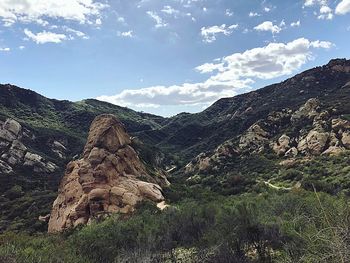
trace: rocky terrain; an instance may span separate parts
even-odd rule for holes
[[[254,191],[261,181],[273,184],[280,183],[280,187],[288,189],[299,182],[304,189],[320,182],[320,189],[332,193],[347,191],[346,170],[343,166],[346,158],[337,159],[337,156],[347,156],[349,148],[350,94],[350,60],[336,59],[323,66],[310,69],[282,82],[245,94],[219,100],[202,112],[195,114],[182,113],[169,118],[142,113],[107,103],[94,100],[86,100],[78,102],[60,101],[46,98],[32,91],[22,89],[12,85],[0,85],[0,182],[3,187],[0,191],[0,231],[7,229],[32,229],[43,231],[48,227],[45,222],[37,222],[38,217],[49,213],[67,163],[74,159],[68,166],[64,178],[77,176],[78,172],[86,175],[84,180],[90,180],[96,169],[116,169],[104,157],[117,154],[109,151],[83,148],[87,141],[89,127],[96,116],[103,114],[113,114],[123,123],[132,137],[128,144],[134,151],[129,150],[125,153],[132,159],[139,157],[140,161],[114,171],[119,174],[133,166],[130,174],[143,181],[163,186],[164,169],[170,172],[168,179],[177,187],[184,187],[193,192],[199,189],[209,189],[226,195]],[[74,225],[76,221],[89,221],[89,212],[83,216],[72,214],[72,219],[68,220],[70,212],[59,211],[66,214],[60,225]],[[122,211],[132,209],[125,204],[109,207],[110,193],[104,202],[103,213],[108,210]],[[80,192],[67,204],[60,199],[67,207],[74,208],[83,193],[87,191],[82,185]],[[139,198],[144,194],[128,189]],[[183,194],[177,190],[166,197]],[[95,156],[104,160],[88,160],[91,152],[91,158]],[[108,178],[105,185],[115,186]],[[65,188],[61,183],[60,190],[64,196]],[[316,170],[327,163],[322,172]],[[317,173],[323,178],[315,178]]]
[[[71,228],[81,224],[86,224],[96,217],[118,212],[127,214],[134,211],[136,204],[144,200],[149,200],[158,203],[162,203],[165,199],[162,193],[162,189],[160,185],[168,186],[167,178],[163,177],[154,178],[148,174],[145,166],[139,158],[137,153],[131,146],[131,141],[130,137],[126,132],[123,124],[114,115],[99,115],[92,123],[87,141],[81,159],[70,162],[67,166],[65,174],[60,185],[58,197],[54,202],[49,223],[49,232],[56,232]]]
[[[23,129],[21,125],[16,121],[12,119],[8,119],[4,122],[0,122],[0,173],[8,174],[13,172],[16,166],[22,166],[31,169],[35,172],[40,173],[51,173],[58,169],[57,165],[52,162],[46,160],[41,156],[35,153],[30,152],[27,146],[22,143],[23,139],[31,140],[35,139],[35,135],[27,129]],[[63,158],[66,147],[59,142],[54,140],[51,150],[56,153],[58,158]]]
[[[200,154],[196,158],[186,165],[185,169],[188,174],[193,174],[217,169],[231,158],[242,158],[247,155],[258,154],[266,154],[272,151],[278,157],[282,157],[287,160],[281,162],[281,164],[290,165],[298,157],[306,157],[322,155],[338,155],[350,149],[350,122],[339,115],[337,108],[326,109],[317,98],[310,99],[296,111],[286,108],[279,112],[272,112],[264,119],[259,120],[247,129],[243,134],[225,142],[217,147],[214,151]]]

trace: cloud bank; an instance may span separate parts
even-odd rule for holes
[[[180,105],[188,106],[189,105],[208,105],[221,98],[233,96],[250,90],[253,83],[258,79],[272,79],[278,77],[289,75],[298,70],[306,63],[312,59],[314,49],[328,49],[332,47],[332,43],[325,41],[311,41],[305,38],[300,38],[287,43],[271,43],[263,47],[251,49],[241,53],[235,53],[215,61],[198,66],[196,69],[200,74],[210,74],[207,80],[199,83],[185,83],[181,85],[165,86],[156,86],[139,89],[127,89],[118,94],[111,96],[101,96],[96,99],[114,104],[136,108],[141,108]]]

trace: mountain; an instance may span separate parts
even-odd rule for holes
[[[339,106],[339,114],[348,113],[350,108],[349,95],[349,89],[345,87],[349,80],[350,61],[345,59],[336,59],[330,61],[327,65],[308,70],[293,77],[281,83],[271,85],[255,91],[230,98],[221,99],[202,112],[195,114],[181,114],[170,119],[159,129],[142,132],[141,133],[145,139],[156,138],[153,142],[161,147],[185,157],[185,159],[190,158],[204,151],[215,148],[221,143],[243,132],[258,120],[264,118],[270,113],[274,111],[280,111],[285,108],[289,108],[295,110],[305,103],[308,99],[315,98],[319,99],[326,107],[331,106],[335,107]]]
[[[67,163],[73,159],[79,159],[88,135],[89,126],[95,117],[102,114],[114,114],[125,126],[127,131],[133,136],[132,145],[148,170],[156,169],[158,171],[169,169],[169,176],[172,186],[164,190],[165,198],[175,201],[200,192],[204,189],[226,195],[258,191],[265,187],[280,187],[286,189],[301,187],[308,189],[316,188],[333,194],[348,191],[347,171],[344,167],[349,159],[347,138],[350,112],[350,60],[336,59],[323,66],[310,69],[280,83],[231,98],[221,99],[202,112],[195,114],[183,113],[170,118],[165,118],[132,110],[96,100],[86,100],[78,102],[60,101],[46,98],[32,91],[9,85],[0,85],[0,170],[0,182],[2,186],[0,190],[0,230],[14,230],[45,231],[47,227],[46,223],[37,221],[38,216],[48,214],[52,204],[57,195],[57,189]]]
[[[142,113],[96,100],[74,102],[51,100],[31,91],[8,85],[0,85],[0,262],[230,262],[348,262],[349,257],[350,132],[350,60],[336,59],[323,66],[308,70],[280,83],[231,98],[221,99],[202,112],[195,114],[184,113],[168,118]],[[45,234],[49,228],[49,232],[64,232],[59,234]]]

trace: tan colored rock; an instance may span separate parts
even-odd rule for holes
[[[319,100],[315,98],[311,98],[294,113],[291,118],[292,121],[296,121],[302,118],[306,118],[304,117],[311,119],[318,115],[318,110],[320,103],[320,101]]]
[[[274,143],[273,146],[273,151],[278,155],[284,155],[289,148],[290,148],[289,143],[290,145],[290,137],[284,134],[278,139],[277,143]]]
[[[337,131],[342,130],[346,130],[350,129],[350,123],[349,121],[338,118],[339,119],[332,119],[331,123],[332,129],[333,130],[337,132]]]
[[[289,149],[285,154],[285,156],[289,158],[293,158],[297,156],[298,154],[298,149],[295,147],[293,147]]]
[[[350,149],[350,132],[344,132],[342,135],[342,140],[341,138],[342,144],[347,148],[345,149]]]
[[[299,152],[301,152],[305,154],[318,155],[322,153],[326,147],[329,136],[329,133],[324,133],[313,130],[309,132],[309,133],[305,138],[300,141],[297,148]]]
[[[49,221],[50,215],[51,214],[48,214],[44,216],[39,216],[38,220],[42,222],[48,223],[47,222]]]
[[[322,153],[322,155],[335,156],[337,156],[344,152],[346,150],[343,147],[331,146],[329,148]]]
[[[340,143],[339,139],[338,139],[336,134],[333,132],[331,132],[329,138],[329,146],[334,146],[338,147],[340,144]]]
[[[288,159],[280,162],[279,165],[289,168],[290,168],[296,165],[297,163],[297,161],[296,160],[292,158],[293,159]]]
[[[76,226],[80,224],[86,224],[94,219],[108,214],[117,212],[122,213],[130,213],[134,211],[136,204],[143,200],[149,200],[158,203],[165,201],[162,193],[162,189],[148,173],[144,165],[139,158],[135,150],[130,146],[131,140],[124,127],[114,115],[102,115],[95,118],[91,126],[87,142],[82,159],[73,161],[68,164],[66,171],[59,188],[58,196],[53,205],[49,225],[49,232],[59,232]]]

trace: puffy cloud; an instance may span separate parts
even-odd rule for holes
[[[0,3],[0,16],[7,27],[18,21],[27,22],[25,23],[32,22],[43,21],[40,19],[50,17],[48,18],[58,19],[73,20],[82,23],[89,22],[90,17],[99,17],[102,9],[104,9],[108,5],[92,0],[59,0],[61,1],[53,0],[2,0]]]
[[[44,31],[36,34],[27,29],[25,29],[24,32],[27,37],[32,40],[38,44],[53,43],[60,43],[64,40],[68,39],[66,35],[62,34],[59,34],[51,32]]]
[[[308,7],[319,6],[319,12],[315,12],[315,15],[316,13],[318,19],[328,20],[332,20],[334,16],[332,8],[330,8],[328,4],[328,0],[305,0],[304,5],[304,7]]]
[[[2,48],[4,47],[0,47],[0,52],[8,52],[12,50],[8,47]]]
[[[350,0],[342,0],[337,6],[335,10],[336,14],[342,15],[346,14],[350,12]]]
[[[330,7],[326,5],[322,5],[320,8],[320,16],[319,14],[318,19],[323,19],[332,20],[333,18],[333,11]]]
[[[124,106],[145,108],[146,107],[154,107],[178,105],[207,105],[220,98],[232,96],[249,90],[256,79],[270,79],[291,74],[313,58],[312,54],[312,50],[316,48],[328,49],[332,47],[332,43],[324,41],[311,41],[305,38],[301,38],[287,43],[271,43],[266,46],[247,50],[242,53],[235,53],[212,62],[201,65],[195,69],[201,73],[209,73],[210,77],[202,83],[185,83],[181,85],[165,86],[157,86],[139,89],[133,89],[125,90],[118,94],[113,96],[100,96],[97,99]]]
[[[155,12],[151,11],[147,11],[147,13],[149,16],[150,17],[154,20],[156,24],[155,25],[156,28],[166,27],[168,24],[164,22],[164,20]]]
[[[277,33],[278,33],[283,29],[280,26],[276,25],[275,25],[270,21],[266,21],[260,24],[253,28],[257,31],[269,31],[274,34]]]
[[[204,42],[211,43],[215,41],[216,39],[216,35],[219,34],[229,35],[232,34],[233,30],[237,28],[238,26],[237,24],[229,25],[231,26],[226,26],[226,24],[222,24],[221,26],[217,26],[217,25],[209,27],[202,27],[201,29],[201,33]]]

